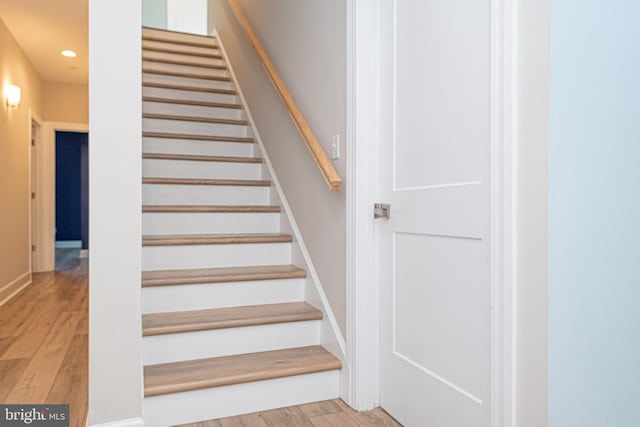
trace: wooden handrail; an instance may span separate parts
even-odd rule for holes
[[[270,79],[288,111],[294,123],[331,191],[339,191],[343,183],[342,179],[318,140],[297,104],[286,86],[246,18],[237,0],[229,0],[231,6],[236,16],[244,30],[251,44],[256,51]]]

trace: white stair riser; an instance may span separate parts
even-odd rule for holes
[[[240,137],[245,137],[247,133],[247,126],[243,125],[236,125],[212,123],[206,123],[174,120],[152,119],[145,118],[142,122],[142,128],[144,132],[156,132],[171,133],[205,135]]]
[[[144,365],[149,365],[207,358],[251,353],[316,345],[320,343],[320,331],[321,321],[315,320],[244,327],[192,332],[149,336],[143,338],[143,349]]]
[[[172,139],[154,138],[144,137],[143,140],[143,145],[142,149],[143,153],[187,154],[198,155],[224,156],[253,157],[256,145],[252,143],[224,142],[214,141],[199,141]]]
[[[217,47],[218,44],[216,37],[209,37],[201,35],[192,34],[179,32],[168,32],[160,29],[148,28],[143,28],[143,36],[150,36],[155,38],[171,40],[172,41],[177,41],[197,43],[207,43]]]
[[[146,70],[148,68],[156,70],[160,70],[179,73],[191,73],[200,74],[208,76],[229,77],[229,71],[214,68],[198,67],[189,65],[171,64],[156,61],[144,60],[143,62],[143,66]]]
[[[232,179],[236,179],[257,180],[262,179],[262,171],[263,165],[259,163],[223,162],[195,161],[154,159],[143,159],[143,177],[191,178]]]
[[[237,103],[238,99],[236,95],[221,94],[204,92],[170,89],[151,87],[143,87],[142,92],[145,97],[157,97],[175,99],[211,102],[232,103]],[[199,85],[194,85],[197,87],[202,87]]]
[[[250,265],[259,266],[264,265],[287,264],[291,262],[291,243],[261,243],[257,244],[229,244],[207,245],[163,246],[150,246],[142,248],[142,267],[143,271],[179,269],[215,268],[222,267],[236,267]]]
[[[226,90],[233,89],[233,86],[231,82],[215,80],[204,79],[157,74],[149,73],[143,73],[143,83],[156,83],[177,85],[186,86],[192,86],[206,88],[224,89]]]
[[[223,234],[246,233],[279,233],[280,221],[280,213],[143,213],[142,231],[144,235],[198,234],[207,234],[216,233]]]
[[[224,119],[233,119],[237,120],[242,118],[242,110],[231,108],[222,108],[198,106],[155,102],[143,102],[142,111],[145,113],[175,115],[206,117],[212,117]]]
[[[143,412],[145,427],[153,427],[184,424],[278,408],[298,405],[307,403],[334,399],[339,397],[339,370],[309,374],[240,384],[144,398]]]
[[[269,187],[218,186],[202,185],[174,185],[152,184],[144,184],[142,191],[142,199],[144,205],[266,205],[269,203],[270,191]]]
[[[142,313],[152,313],[197,310],[202,309],[282,303],[303,301],[305,294],[305,278],[287,279],[199,284],[187,285],[145,287],[142,290]]]
[[[207,57],[192,56],[187,54],[178,54],[154,51],[152,50],[143,50],[143,56],[144,60],[163,60],[185,62],[197,64],[213,65],[218,66],[224,66],[226,62],[222,59],[219,59]],[[216,55],[213,52],[211,54]]]

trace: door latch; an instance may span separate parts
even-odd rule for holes
[[[374,205],[374,218],[376,219],[383,218],[388,220],[390,217],[390,204],[376,203]]]

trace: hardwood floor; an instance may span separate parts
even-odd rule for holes
[[[340,399],[314,403],[245,415],[185,425],[180,427],[403,427],[383,410],[378,408],[372,411],[362,412],[356,412]]]
[[[7,404],[70,404],[70,426],[85,427],[87,410],[88,298],[87,259],[78,258],[79,249],[56,250],[56,262],[57,272],[35,274],[33,283],[10,301],[0,307],[0,402]]]

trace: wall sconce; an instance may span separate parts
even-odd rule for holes
[[[15,85],[7,84],[4,89],[4,96],[8,107],[16,109],[20,107],[21,99],[21,88]]]

